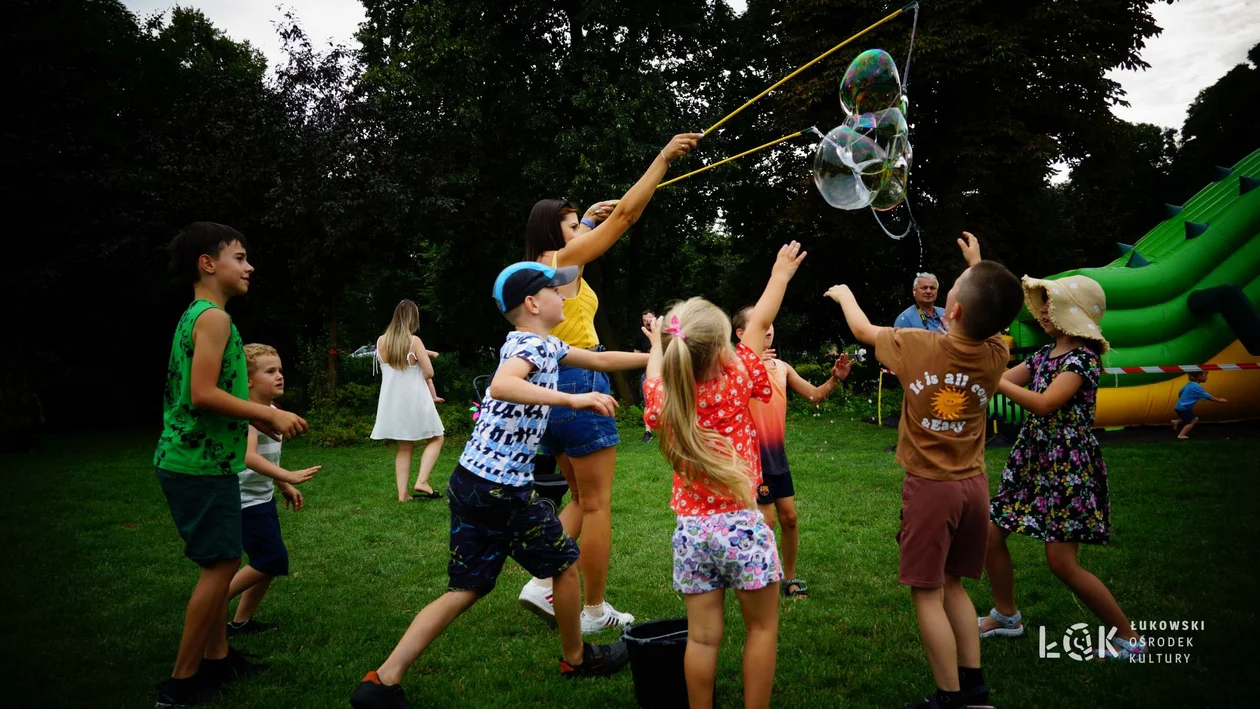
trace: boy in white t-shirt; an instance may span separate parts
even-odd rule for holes
[[[233,620],[228,623],[228,637],[260,633],[277,628],[278,624],[254,620],[253,615],[274,577],[288,575],[288,553],[281,536],[273,484],[275,480],[287,506],[296,511],[304,506],[303,496],[294,486],[309,480],[320,470],[320,466],[291,472],[280,467],[281,442],[262,434],[251,426],[248,433],[245,471],[238,474],[241,498],[242,543],[249,564],[236,571],[230,586],[229,599],[241,596]],[[250,401],[267,406],[284,393],[283,367],[276,349],[264,344],[249,344],[244,347]]]

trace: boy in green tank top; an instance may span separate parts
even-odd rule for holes
[[[198,221],[183,228],[170,245],[172,272],[193,283],[194,299],[177,324],[167,369],[162,432],[154,458],[156,474],[185,547],[185,555],[201,567],[200,577],[188,604],[178,655],[171,677],[159,686],[155,708],[187,707],[216,698],[223,683],[252,672],[257,668],[228,645],[223,619],[227,611],[229,586],[242,554],[241,507],[237,473],[243,472],[249,424],[275,439],[305,433],[307,423],[298,416],[249,401],[245,360],[241,338],[223,307],[230,298],[247,293],[252,266],[247,262],[245,237],[229,226]]]

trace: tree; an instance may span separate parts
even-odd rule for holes
[[[767,247],[797,237],[809,246],[810,256],[787,299],[783,312],[798,314],[815,326],[800,334],[812,345],[830,340],[841,326],[839,314],[818,296],[830,285],[846,281],[855,286],[875,320],[889,322],[908,297],[913,273],[922,268],[948,276],[962,268],[953,239],[965,228],[982,236],[987,256],[1003,260],[1015,271],[1043,273],[1071,263],[1053,247],[1072,228],[1061,194],[1047,185],[1052,161],[1080,162],[1109,137],[1110,105],[1122,99],[1118,86],[1104,75],[1110,68],[1143,66],[1139,54],[1144,39],[1158,32],[1144,1],[1002,3],[991,0],[949,0],[931,5],[919,18],[909,79],[911,137],[915,157],[910,179],[912,212],[923,229],[922,257],[913,234],[902,241],[890,241],[872,221],[869,211],[845,212],[829,208],[817,195],[810,179],[811,144],[794,141],[708,181],[721,185],[723,215],[746,270],[737,277],[755,285],[756,262]],[[849,0],[752,2],[742,20],[740,72],[723,106],[732,106],[886,14],[889,9]],[[864,49],[880,46],[904,64],[912,19],[908,13],[816,66],[735,119],[723,129],[736,145],[753,146],[813,124],[824,132],[843,121],[836,90],[850,59]],[[884,216],[896,230],[906,223],[905,208]]]
[[[448,344],[465,353],[482,352],[500,340],[505,325],[489,298],[489,287],[500,268],[524,257],[524,222],[533,203],[540,198],[562,196],[585,203],[620,195],[639,176],[670,135],[699,126],[705,105],[715,103],[726,40],[721,28],[734,21],[725,3],[687,2],[431,2],[418,5],[397,0],[370,0],[359,39],[363,47],[365,95],[377,102],[382,127],[400,168],[393,175],[411,201],[405,225],[429,285],[416,298]],[[635,322],[640,302],[657,295],[642,289],[659,278],[655,249],[701,237],[716,215],[716,202],[674,192],[659,194],[640,228],[585,272],[603,302],[596,324],[604,343],[615,347]]]
[[[1183,193],[1186,199],[1199,190],[1210,176],[1212,166],[1231,167],[1254,149],[1260,130],[1260,117],[1255,108],[1260,105],[1260,48],[1258,43],[1247,53],[1249,64],[1238,64],[1212,85],[1200,91],[1188,110],[1182,130],[1182,145],[1178,168]]]

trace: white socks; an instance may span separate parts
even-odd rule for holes
[[[601,604],[593,606],[584,606],[584,612],[590,617],[598,619],[604,617],[604,604]]]
[[[553,580],[550,578],[545,579],[533,578],[530,583],[540,588],[551,590],[553,587]]]

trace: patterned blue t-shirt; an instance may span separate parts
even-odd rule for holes
[[[482,403],[477,424],[459,460],[459,465],[481,478],[506,486],[523,487],[532,484],[535,453],[546,428],[550,406],[518,404],[494,399],[487,393]],[[534,333],[512,331],[500,351],[500,365],[514,358],[524,359],[533,366],[533,371],[527,378],[528,382],[553,390],[557,388],[559,360],[568,355],[569,346],[554,336],[543,337]]]

